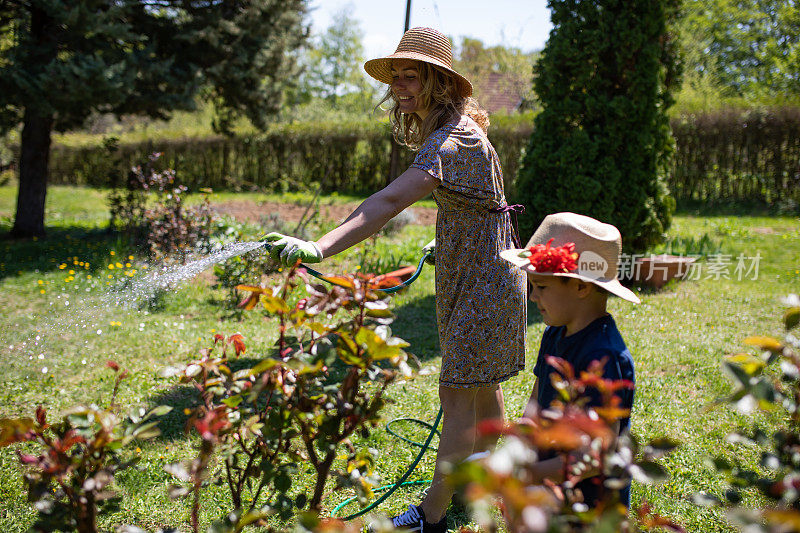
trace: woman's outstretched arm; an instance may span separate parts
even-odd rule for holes
[[[347,249],[378,232],[388,221],[407,207],[428,195],[438,186],[440,182],[424,171],[414,168],[409,168],[402,174],[383,189],[370,196],[339,226],[316,241],[322,252],[323,257],[329,257]]]

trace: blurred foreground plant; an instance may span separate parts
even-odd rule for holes
[[[619,399],[614,392],[633,385],[625,380],[610,380],[603,378],[602,362],[598,362],[577,377],[568,361],[550,356],[548,363],[559,371],[551,375],[560,396],[548,409],[536,409],[531,416],[510,424],[495,420],[479,426],[480,433],[506,436],[499,448],[483,459],[463,462],[454,469],[451,480],[471,504],[475,519],[485,531],[499,531],[501,527],[489,512],[496,500],[500,502],[506,529],[511,532],[553,532],[620,531],[630,530],[626,506],[619,501],[619,491],[633,479],[643,483],[653,483],[666,479],[668,473],[655,460],[676,447],[676,443],[668,439],[659,439],[643,445],[628,433],[616,438],[613,428],[618,420],[628,416],[628,410],[619,408]],[[537,461],[554,454],[564,457],[563,482],[557,483],[547,479],[539,486],[535,470]],[[638,525],[645,530],[661,528],[674,531],[684,531],[679,525],[655,513],[645,504],[637,510]],[[595,479],[605,487],[596,506],[588,508],[576,486],[590,470],[599,472]],[[599,407],[585,407],[592,390],[603,400]]]
[[[393,321],[387,296],[376,289],[397,284],[399,279],[383,279],[377,283],[367,276],[344,276],[328,278],[337,285],[328,286],[309,282],[303,269],[292,269],[280,285],[270,288],[241,286],[249,295],[241,307],[251,310],[260,304],[268,316],[277,318],[280,325],[274,353],[253,360],[237,359],[248,350],[241,335],[215,336],[213,346],[201,351],[200,358],[177,370],[183,383],[192,383],[200,393],[203,403],[191,412],[188,427],[200,433],[201,443],[196,459],[168,466],[166,470],[190,485],[175,485],[169,490],[175,498],[194,493],[192,528],[198,531],[199,493],[203,482],[213,475],[228,486],[234,510],[216,523],[220,531],[239,531],[248,524],[264,524],[265,517],[275,514],[285,521],[298,511],[300,523],[306,528],[331,527],[318,521],[327,480],[333,477],[336,489],[352,487],[361,498],[370,497],[377,481],[372,474],[376,450],[357,450],[349,439],[354,435],[366,436],[381,420],[385,389],[399,374],[410,375],[406,342],[392,335],[388,325]],[[312,486],[308,490],[293,485],[300,465],[310,465],[314,471]],[[209,465],[217,456],[223,465],[219,473],[210,473]],[[334,462],[342,455],[347,459],[339,468]],[[304,298],[295,294],[304,285]]]
[[[163,416],[172,409],[167,406],[160,406],[148,411],[142,408],[135,408],[125,417],[120,416],[116,400],[119,384],[128,375],[110,360],[106,366],[115,371],[114,389],[107,409],[94,405],[69,409],[60,423],[48,423],[46,410],[42,405],[36,409],[35,418],[0,418],[0,447],[22,442],[38,445],[38,452],[30,453],[17,450],[20,461],[26,467],[25,480],[28,487],[28,497],[38,512],[37,520],[30,529],[43,532],[76,530],[82,533],[97,532],[96,520],[99,511],[116,509],[121,499],[112,488],[115,473],[138,463],[138,458],[122,459],[122,449],[133,441],[153,438],[159,434],[155,417]]]
[[[728,476],[730,485],[723,499],[707,494],[695,495],[698,503],[727,507],[729,519],[737,526],[750,532],[779,532],[800,530],[800,340],[793,332],[800,322],[800,296],[792,294],[783,301],[789,308],[783,313],[784,341],[766,336],[747,337],[743,343],[758,349],[758,353],[743,352],[727,356],[723,366],[735,384],[735,389],[731,394],[718,400],[717,404],[731,405],[741,413],[748,414],[760,410],[784,420],[783,427],[769,434],[755,423],[749,429],[733,433],[728,437],[728,441],[761,451],[760,471],[742,467],[723,457],[714,458],[713,465],[716,470]],[[740,504],[743,494],[753,487],[770,505],[759,510],[745,509]],[[770,371],[770,366],[778,363],[778,373]]]

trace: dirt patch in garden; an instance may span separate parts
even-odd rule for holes
[[[213,209],[219,214],[231,216],[241,222],[257,223],[276,213],[282,220],[289,223],[296,223],[300,221],[307,209],[307,205],[275,202],[258,202],[247,200],[236,200],[213,205]],[[358,205],[357,203],[335,203],[320,206],[320,215],[324,220],[343,221]],[[414,216],[413,224],[428,225],[435,225],[437,208],[412,207],[411,210]]]
[[[767,235],[776,233],[776,229],[769,227],[756,227],[752,228],[753,233],[762,234],[767,234]]]

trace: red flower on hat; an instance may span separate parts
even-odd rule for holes
[[[575,251],[575,244],[571,242],[558,247],[551,247],[552,243],[555,240],[551,238],[546,245],[539,244],[532,246],[527,250],[531,253],[528,257],[536,272],[568,273],[577,269],[577,265],[576,261],[579,256]]]

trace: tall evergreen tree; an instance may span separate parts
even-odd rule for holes
[[[571,210],[618,226],[623,236],[625,251],[641,251],[658,242],[670,223],[673,202],[668,195],[664,179],[673,145],[666,109],[672,104],[671,90],[678,84],[679,67],[671,25],[677,15],[679,0],[599,0],[591,2],[576,0],[550,0],[553,28],[541,58],[535,67],[535,90],[542,107],[524,157],[517,184],[517,200],[527,207],[527,216],[520,217],[521,234],[528,237],[548,213]]]
[[[268,116],[279,109],[284,88],[297,76],[297,65],[292,51],[301,46],[308,34],[304,21],[308,0],[221,0],[210,2],[171,0],[0,0],[0,35],[11,38],[11,44],[0,47],[0,134],[22,123],[17,211],[12,235],[20,238],[44,234],[44,212],[51,133],[77,127],[92,113],[141,114],[164,119],[173,110],[192,110],[199,95],[214,102],[218,113],[217,128],[225,132],[235,116],[246,115],[256,127],[265,127]]]

